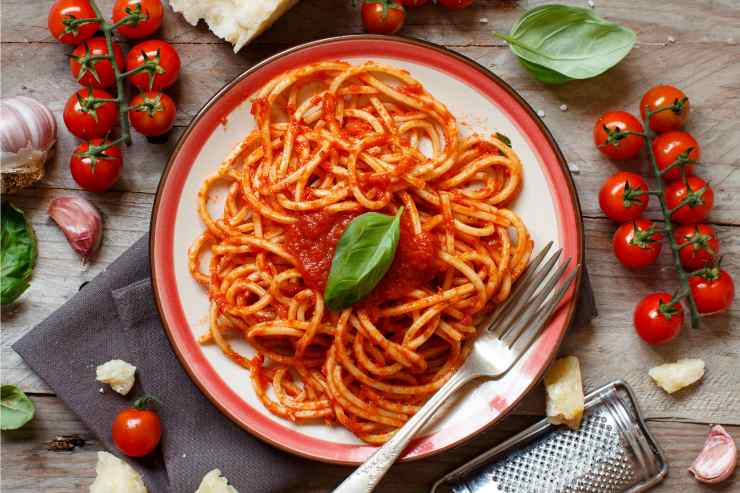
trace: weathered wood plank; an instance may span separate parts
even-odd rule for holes
[[[7,492],[43,491],[47,493],[67,493],[71,491],[85,491],[95,476],[96,451],[102,450],[101,445],[67,408],[56,398],[43,396],[32,396],[37,408],[36,418],[21,430],[3,433],[2,461],[3,473],[0,488]],[[413,493],[426,492],[437,478],[535,422],[539,416],[510,416],[494,428],[460,447],[423,461],[396,465],[377,491]],[[652,492],[697,492],[718,490],[698,483],[685,471],[702,447],[708,429],[708,425],[659,421],[649,421],[648,425],[669,458],[669,477]],[[335,466],[319,466],[322,472],[306,479],[307,485],[302,491],[309,493],[328,492],[350,472],[350,468]],[[46,449],[45,443],[56,435],[77,434],[87,441],[85,447],[69,452],[53,452]],[[721,491],[732,491],[738,482],[737,474],[720,487]],[[736,437],[740,436],[740,426],[727,426],[728,432]]]
[[[680,43],[740,43],[740,24],[737,20],[737,3],[732,0],[675,0],[667,10],[663,5],[651,3],[635,8],[635,2],[628,0],[596,1],[596,12],[603,17],[631,28],[637,32],[640,43],[666,43],[669,35]],[[430,6],[418,9],[409,9],[402,34],[448,45],[490,45],[499,42],[491,34],[495,30],[508,32],[513,24],[525,10],[549,2],[545,0],[477,0],[474,6],[463,11],[450,13],[447,9]],[[344,0],[303,0],[257,40],[256,43],[295,44],[330,36],[363,32],[358,8]],[[2,25],[4,39],[9,42],[55,42],[47,29],[48,2],[40,1],[7,0],[3,5],[14,15],[5,17]],[[195,29],[168,7],[160,36],[175,43],[221,43],[219,39],[209,32],[203,21]],[[104,15],[109,12],[114,0],[98,0]],[[564,0],[559,3],[585,6],[584,0]]]
[[[615,165],[601,156],[591,142],[592,125],[600,113],[610,109],[623,108],[635,112],[644,91],[650,86],[661,81],[669,81],[683,88],[692,99],[692,115],[688,128],[702,145],[702,159],[705,165],[699,172],[714,184],[717,193],[715,209],[711,217],[712,221],[729,224],[740,224],[740,203],[732,198],[740,191],[740,122],[733,113],[740,89],[740,50],[733,46],[712,45],[710,57],[706,54],[704,45],[676,46],[639,48],[610,73],[591,80],[574,82],[562,87],[546,87],[531,78],[507,50],[499,48],[465,47],[457,50],[482,64],[490,67],[521,93],[534,108],[545,112],[544,120],[560,144],[568,160],[580,169],[576,179],[585,216],[601,217],[596,197],[601,182],[618,168],[646,170],[645,159]],[[64,48],[54,44],[21,45],[4,43],[0,48],[4,62],[3,95],[25,94],[36,97],[49,106],[57,116],[60,132],[56,158],[47,165],[48,176],[38,187],[78,188],[68,170],[68,159],[78,141],[67,132],[61,119],[61,113],[67,97],[79,86],[67,75]],[[178,125],[185,125],[221,86],[277,47],[258,46],[234,57],[224,45],[181,45],[180,50],[186,66],[174,94],[179,106]],[[176,127],[165,144],[147,144],[141,136],[136,135],[134,145],[126,149],[124,176],[114,188],[121,191],[154,192],[166,160],[182,130]],[[42,67],[40,76],[28,81],[27,74],[31,67]],[[207,66],[203,71],[188,69],[197,60]],[[567,111],[558,110],[563,103],[569,107]],[[676,60],[692,60],[683,66]],[[649,215],[655,216],[654,206]]]
[[[644,407],[648,416],[669,417],[707,421],[717,420],[740,424],[740,397],[736,390],[740,385],[740,374],[736,371],[740,350],[740,333],[732,329],[738,327],[739,313],[737,306],[727,314],[707,319],[702,330],[696,331],[687,328],[677,342],[655,349],[646,346],[634,333],[631,320],[633,307],[642,295],[658,289],[672,290],[675,282],[668,251],[664,251],[658,266],[639,272],[626,271],[613,259],[610,240],[614,227],[608,220],[587,218],[585,222],[588,251],[587,260],[601,316],[589,326],[575,329],[566,337],[562,353],[580,356],[586,383],[593,388],[616,378],[625,378],[645,398]],[[11,344],[75,293],[82,282],[91,279],[129,245],[148,231],[151,194],[109,193],[93,196],[105,216],[104,242],[100,255],[87,270],[83,270],[76,255],[68,246],[60,230],[46,218],[46,205],[53,197],[70,192],[53,189],[26,190],[14,199],[27,212],[42,245],[34,279],[29,290],[13,310],[3,315],[2,358],[0,365],[7,381],[18,383],[26,390],[36,392],[49,390],[10,348]],[[647,369],[670,359],[687,356],[704,358],[708,365],[707,377],[700,387],[677,396],[668,396],[655,387],[647,375]],[[737,227],[718,227],[723,250],[726,255],[725,268],[736,278],[740,278],[740,239]],[[527,400],[526,412],[536,413],[543,408],[541,393]]]

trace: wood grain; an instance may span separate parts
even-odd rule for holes
[[[93,480],[97,452],[104,448],[76,419],[74,415],[59,400],[49,396],[31,396],[37,408],[37,417],[25,429],[3,434],[2,453],[3,473],[0,485],[4,491],[59,493],[74,491],[84,491]],[[377,491],[381,493],[415,493],[428,492],[434,481],[446,473],[520,431],[542,417],[514,415],[507,418],[493,429],[468,442],[463,446],[422,461],[395,465]],[[649,419],[648,426],[669,459],[669,475],[661,485],[652,491],[670,493],[682,492],[687,493],[717,491],[729,492],[738,487],[738,473],[718,487],[700,485],[686,470],[702,447],[710,426],[702,424],[667,422]],[[352,470],[346,467],[321,465],[321,473],[305,479],[307,483],[300,493],[321,493],[330,491]],[[70,452],[47,451],[46,443],[58,435],[77,434],[87,441],[85,446]],[[728,426],[727,431],[735,436],[740,436],[740,427]]]
[[[740,305],[723,316],[708,318],[698,332],[687,328],[677,341],[659,349],[646,346],[632,332],[631,309],[644,293],[676,286],[666,251],[657,266],[641,272],[626,271],[613,260],[610,241],[615,226],[603,217],[595,199],[601,182],[617,169],[645,169],[644,159],[614,165],[600,156],[591,143],[591,128],[597,116],[606,110],[623,108],[635,113],[642,93],[657,82],[679,85],[691,97],[692,113],[688,128],[702,145],[702,175],[712,181],[717,197],[711,220],[719,230],[725,269],[740,280],[740,167],[740,47],[740,6],[736,0],[675,0],[669,1],[597,0],[597,14],[636,30],[639,44],[620,65],[598,78],[548,88],[529,77],[504,44],[491,35],[492,31],[507,31],[524,10],[546,1],[478,0],[473,8],[453,14],[432,6],[410,11],[402,34],[442,44],[475,60],[507,81],[537,110],[545,111],[544,121],[555,136],[569,162],[579,170],[574,176],[583,208],[589,268],[600,314],[588,327],[573,327],[560,352],[578,355],[587,389],[621,377],[632,385],[660,443],[665,447],[671,468],[670,476],[657,491],[710,491],[697,483],[684,471],[702,445],[709,422],[731,424],[729,431],[740,437]],[[10,198],[27,212],[42,246],[32,285],[20,302],[2,312],[0,367],[3,382],[14,383],[31,393],[39,411],[35,420],[21,431],[2,434],[2,490],[12,492],[42,491],[49,493],[85,490],[94,475],[95,453],[101,446],[9,347],[148,231],[150,212],[160,174],[183,129],[215,91],[247,68],[286,47],[328,36],[362,32],[358,13],[347,0],[304,0],[252,44],[235,56],[230,47],[211,34],[202,22],[194,28],[168,9],[161,36],[176,45],[184,64],[182,77],[171,92],[179,106],[176,126],[165,143],[152,144],[136,134],[133,146],[126,149],[125,173],[112,192],[92,194],[80,191],[68,173],[68,157],[78,142],[64,130],[60,115],[66,99],[79,87],[70,77],[65,55],[72,50],[52,40],[45,25],[49,2],[38,0],[3,0],[0,45],[2,96],[28,94],[49,105],[57,116],[60,128],[57,156],[47,167],[47,177],[33,188]],[[541,414],[545,400],[540,386],[524,399],[513,415],[477,439],[430,460],[395,467],[380,491],[427,491],[433,479],[531,423]],[[83,193],[97,204],[105,216],[104,244],[97,258],[85,269],[56,226],[47,218],[46,207],[53,196]],[[680,357],[699,357],[707,361],[707,375],[696,386],[669,397],[649,380],[647,368]],[[69,453],[47,452],[45,442],[59,434],[77,433],[89,440],[86,448]],[[349,471],[338,466],[309,481],[308,492],[329,491]],[[711,491],[735,491],[737,479]],[[113,0],[99,1],[103,12],[109,12]],[[586,1],[568,0],[561,2],[584,6]],[[657,217],[653,206],[647,215]]]

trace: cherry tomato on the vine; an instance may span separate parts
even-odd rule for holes
[[[110,131],[116,122],[118,112],[116,103],[112,102],[113,97],[107,92],[101,89],[93,89],[85,88],[79,90],[69,98],[64,108],[63,117],[65,124],[71,133],[81,139],[86,140],[103,137]]]
[[[160,92],[151,91],[136,95],[132,99],[130,103],[129,117],[131,124],[137,131],[146,136],[158,136],[163,134],[170,130],[173,125],[176,114],[176,106],[173,100],[167,95]]]
[[[698,143],[689,133],[681,131],[671,131],[657,136],[653,142],[653,150],[658,168],[662,171],[670,166],[679,159],[685,160],[698,161],[700,158],[700,147]],[[681,175],[681,171],[680,166],[676,166],[662,176],[667,181],[677,180]],[[690,164],[683,164],[687,175],[693,174],[694,165]]]
[[[424,5],[429,2],[427,1],[429,0],[402,0],[402,5],[405,7],[419,7]]]
[[[618,222],[630,221],[639,217],[647,207],[649,197],[646,193],[648,189],[647,183],[639,174],[628,172],[618,172],[606,180],[600,189],[599,202],[602,211],[611,219]]]
[[[638,335],[649,344],[663,344],[675,338],[680,331],[684,320],[683,309],[679,303],[671,303],[673,296],[664,292],[657,292],[644,297],[635,308],[633,322]]]
[[[473,4],[473,0],[438,0],[438,3],[450,9],[456,10],[457,9],[463,9],[468,7]]]
[[[643,138],[638,135],[624,135],[625,132],[635,132],[640,133],[644,130],[642,124],[632,115],[624,111],[611,111],[605,113],[597,120],[593,130],[594,143],[601,153],[612,159],[619,160],[634,158],[639,152],[643,144]]]
[[[659,133],[675,130],[680,130],[688,119],[690,107],[688,99],[684,93],[676,87],[669,85],[657,85],[646,92],[641,101],[640,106],[640,112],[644,121],[646,117],[646,106],[652,112],[660,109],[669,107],[676,104],[678,108],[661,111],[652,116],[649,125],[652,130]]]
[[[734,297],[734,282],[727,272],[716,267],[707,269],[704,274],[689,277],[689,284],[692,296],[694,299],[698,312],[704,314],[716,313],[726,310],[730,305]]]
[[[136,400],[133,407],[122,410],[115,418],[112,425],[112,438],[117,447],[126,455],[132,457],[142,457],[152,452],[160,442],[162,430],[160,418],[156,412],[147,408],[147,398]]]
[[[141,71],[127,76],[128,80],[142,91],[158,90],[171,86],[177,80],[181,64],[179,56],[176,51],[169,43],[156,39],[141,42],[132,48],[127,55],[126,70],[131,71],[140,67],[144,67]]]
[[[685,183],[681,180],[677,180],[669,183],[665,190],[665,202],[668,209],[671,210],[676,209],[687,197],[689,201],[671,214],[671,219],[682,224],[693,224],[703,221],[709,214],[713,206],[714,200],[714,192],[710,185],[702,179],[696,176],[689,176]]]
[[[645,219],[636,219],[636,220],[622,224],[616,231],[613,238],[613,247],[615,255],[620,262],[626,267],[633,269],[643,268],[655,262],[662,248],[662,234],[656,231],[656,227],[652,221]]]
[[[62,43],[74,45],[78,44],[84,40],[91,38],[99,28],[99,23],[95,22],[83,23],[77,22],[81,19],[89,19],[97,17],[93,9],[87,0],[57,0],[51,7],[47,18],[49,32]]]
[[[113,7],[112,16],[113,23],[116,23],[130,15],[130,20],[120,25],[116,30],[122,35],[128,38],[143,38],[149,36],[158,30],[161,25],[163,16],[163,8],[161,0],[117,0]]]
[[[361,11],[362,21],[367,32],[379,34],[392,34],[398,31],[403,26],[405,19],[405,9],[401,4],[394,0],[363,0]]]
[[[691,271],[699,269],[712,262],[719,251],[719,240],[713,227],[707,224],[700,224],[679,226],[674,232],[674,238],[676,242],[681,248],[679,251],[680,262],[684,268]],[[686,246],[681,246],[687,243],[692,243]]]
[[[69,59],[69,64],[73,77],[82,85],[86,87],[92,87],[100,89],[105,89],[115,84],[115,76],[112,63],[106,59],[97,59],[97,57],[103,56],[108,54],[106,39],[103,37],[96,37],[89,40],[85,41],[74,49]],[[113,55],[119,70],[123,72],[124,64],[124,60],[122,51],[119,45],[113,42]]]
[[[73,178],[83,189],[94,192],[103,192],[112,186],[120,176],[122,165],[122,156],[120,148],[115,144],[103,150],[101,148],[108,145],[111,141],[102,139],[93,139],[93,140],[79,144],[73,153],[70,162],[70,167]]]

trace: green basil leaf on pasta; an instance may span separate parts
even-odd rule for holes
[[[26,220],[22,211],[11,204],[7,202],[2,204],[2,210],[0,214],[0,240],[1,244],[0,261],[0,304],[5,305],[12,303],[29,287],[31,276],[37,255],[36,238],[30,225]]]
[[[540,81],[550,84],[560,84],[572,79],[585,79],[599,75],[618,63],[630,52],[636,42],[636,35],[632,30],[600,18],[591,9],[554,4],[537,7],[528,11],[514,24],[509,35],[496,32],[496,36],[507,41],[511,49],[518,57],[527,70]]]
[[[20,428],[33,418],[35,411],[34,403],[15,385],[2,385],[0,388],[0,429],[5,430],[14,430]]]
[[[366,297],[382,279],[392,264],[400,237],[400,220],[403,208],[394,216],[370,212],[360,215],[349,224],[339,240],[332,262],[330,273],[324,295],[328,309],[335,311],[343,310]]]

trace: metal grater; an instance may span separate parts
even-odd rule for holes
[[[662,452],[644,423],[631,388],[624,381],[615,381],[589,394],[585,399],[584,419],[579,429],[575,431],[553,425],[546,419],[541,421],[443,477],[432,488],[431,492],[443,491],[442,486],[456,493],[631,493],[645,491],[661,481],[667,473],[667,465]]]

